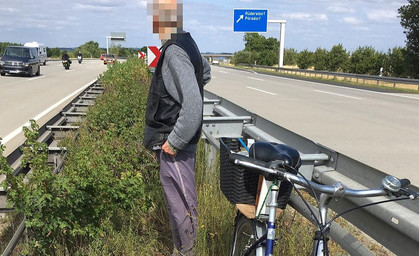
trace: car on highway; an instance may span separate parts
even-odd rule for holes
[[[35,75],[40,76],[40,63],[38,54],[37,49],[33,47],[17,46],[9,46],[5,48],[3,55],[0,60],[0,72],[1,76],[5,76],[5,74],[22,74],[30,76]]]
[[[114,64],[116,61],[116,56],[113,54],[106,54],[104,58],[104,62],[105,66],[107,64]]]

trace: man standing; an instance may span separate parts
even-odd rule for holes
[[[175,0],[154,0],[152,5],[153,19],[153,33],[158,33],[163,45],[161,49],[161,54],[151,82],[146,111],[146,123],[144,145],[154,151],[160,165],[160,177],[163,187],[167,204],[174,245],[174,255],[193,255],[193,248],[196,238],[197,226],[197,203],[194,170],[197,145],[201,133],[203,108],[203,87],[210,79],[210,67],[207,61],[202,57],[196,44],[189,33],[183,32],[183,4]]]

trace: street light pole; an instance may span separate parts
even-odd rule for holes
[[[280,37],[279,54],[278,67],[281,68],[283,67],[284,48],[285,30],[285,28],[286,20],[268,20],[268,23],[279,23],[281,24],[280,29]]]
[[[110,36],[106,36],[106,40],[107,54],[109,54],[109,45],[108,40],[112,37]]]

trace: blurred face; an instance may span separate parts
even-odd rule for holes
[[[164,40],[171,39],[171,35],[176,33],[182,29],[183,25],[183,14],[182,16],[183,5],[182,0],[153,0],[152,9],[148,11],[152,12],[153,20],[153,33],[159,34],[159,39]]]

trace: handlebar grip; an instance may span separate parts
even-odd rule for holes
[[[236,161],[234,160],[239,160],[243,162],[247,162],[260,166],[265,167],[269,167],[269,166],[266,162],[252,158],[243,155],[232,153],[231,153],[229,157],[229,161],[233,163]]]
[[[273,180],[277,177],[279,173],[273,172],[274,171],[270,168],[277,168],[284,164],[284,161],[280,160],[273,161],[267,162],[245,156],[239,154],[231,153],[229,157],[229,161],[235,164],[237,164],[234,160],[238,160],[241,162],[245,162],[256,165],[260,167],[269,168],[272,172],[261,170],[263,169],[248,167],[249,168],[253,169],[251,170],[262,175],[268,180]]]

